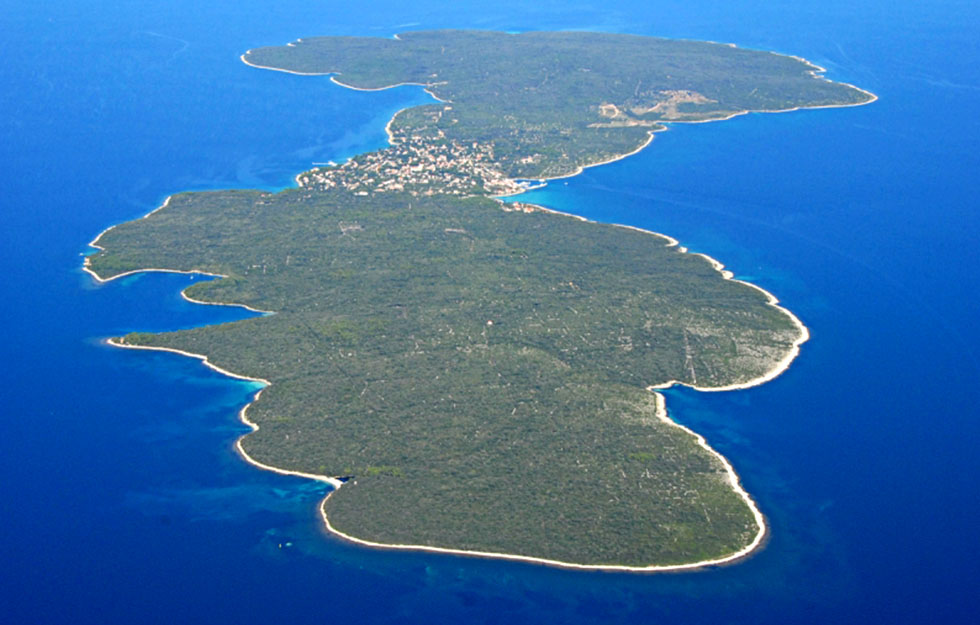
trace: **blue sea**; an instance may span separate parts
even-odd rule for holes
[[[0,0],[0,260],[2,264],[0,438],[0,619],[10,623],[862,623],[975,622],[980,555],[980,425],[980,3],[965,0],[872,2],[793,0],[397,2],[122,0],[50,0],[40,4]],[[80,270],[87,243],[104,228],[153,210],[168,194],[186,189],[283,188],[314,162],[338,160],[385,145],[384,124],[397,109],[429,100],[418,87],[368,93],[341,89],[327,80],[248,68],[237,57],[247,49],[315,35],[389,35],[444,26],[519,31],[550,29],[596,30],[712,40],[800,55],[828,69],[828,77],[856,84],[881,96],[872,106],[740,117],[719,123],[671,127],[640,154],[526,194],[525,199],[597,220],[629,224],[669,234],[775,294],[811,328],[812,338],[786,375],[752,390],[721,393],[669,390],[669,411],[729,458],[771,522],[771,540],[755,557],[734,566],[681,574],[637,575],[570,571],[510,562],[364,549],[324,534],[316,510],[326,486],[256,470],[233,453],[233,441],[245,431],[236,414],[257,390],[176,355],[112,349],[102,339],[132,330],[163,330],[231,320],[250,314],[239,309],[188,304],[177,294],[198,276],[146,273],[100,286]]]

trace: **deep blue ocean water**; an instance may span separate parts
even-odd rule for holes
[[[0,190],[3,389],[0,398],[0,610],[6,623],[460,623],[708,623],[971,622],[980,572],[978,465],[980,234],[980,5],[962,0],[862,3],[843,1],[619,2],[453,3],[137,0],[22,3],[0,0]],[[669,411],[729,457],[772,524],[772,539],[760,554],[734,567],[661,576],[584,573],[489,560],[367,550],[324,535],[315,512],[323,486],[254,469],[233,454],[233,441],[245,431],[235,416],[256,388],[213,373],[191,358],[107,348],[100,339],[135,329],[160,330],[242,318],[241,309],[189,305],[177,295],[194,277],[150,273],[99,286],[79,270],[87,242],[108,225],[142,215],[179,190],[242,187],[283,188],[314,161],[336,160],[384,145],[383,125],[395,110],[428,99],[415,87],[360,94],[319,79],[255,70],[237,61],[246,49],[318,34],[390,35],[403,29],[471,27],[505,30],[588,29],[717,40],[804,56],[882,98],[868,107],[739,117],[722,123],[672,127],[641,154],[527,194],[526,199],[598,220],[635,225],[668,234],[774,293],[810,327],[813,337],[786,375],[757,389],[728,393],[667,392]]]

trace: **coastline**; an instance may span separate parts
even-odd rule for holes
[[[211,276],[217,278],[226,278],[226,275],[200,270],[179,270],[164,268],[145,268],[127,271],[110,277],[104,278],[91,268],[90,256],[85,256],[83,263],[82,270],[87,273],[99,284],[104,284],[120,278],[141,273],[149,273],[153,272]],[[275,314],[275,311],[267,311],[255,308],[245,304],[225,302],[215,302],[193,299],[185,293],[185,289],[181,289],[180,296],[185,300],[192,303],[204,305],[230,306],[243,308],[249,311],[265,315]],[[104,247],[98,244],[99,239],[106,233],[115,228],[117,224],[106,228],[97,235],[93,240],[88,243],[89,247],[104,251]],[[166,198],[162,204],[138,219],[145,219],[168,206],[173,195]]]
[[[328,531],[346,540],[364,546],[381,549],[392,549],[509,560],[576,570],[644,573],[661,573],[691,571],[711,567],[729,565],[751,556],[765,541],[769,534],[769,529],[764,516],[752,498],[742,486],[739,478],[730,462],[721,454],[708,445],[704,437],[671,419],[667,413],[664,395],[654,392],[657,403],[657,418],[671,426],[679,428],[695,438],[697,444],[715,456],[725,468],[731,488],[741,497],[753,514],[758,530],[750,543],[732,554],[718,558],[679,564],[654,565],[582,564],[552,559],[497,552],[458,549],[421,545],[374,542],[349,535],[333,527],[324,508],[334,490],[322,500],[319,509],[321,518]]]
[[[653,391],[666,389],[676,385],[686,386],[700,392],[717,392],[747,389],[767,383],[785,372],[799,354],[801,345],[809,340],[810,336],[809,328],[790,310],[780,305],[778,297],[756,284],[735,278],[733,272],[726,270],[724,264],[710,256],[700,252],[689,252],[687,248],[679,245],[679,241],[670,236],[633,226],[621,224],[611,224],[617,227],[633,230],[662,237],[668,240],[668,247],[677,247],[679,252],[704,258],[723,278],[755,289],[763,294],[767,299],[766,304],[775,308],[788,317],[793,325],[797,328],[798,334],[786,356],[765,373],[744,382],[714,387],[705,387],[673,380],[645,387],[649,390]]]
[[[249,50],[240,56],[240,60],[246,65],[259,69],[276,71],[303,76],[328,76],[331,82],[341,87],[357,91],[372,92],[387,90],[403,86],[415,86],[422,87],[424,92],[438,102],[445,103],[451,103],[451,101],[443,99],[434,94],[431,89],[432,85],[426,83],[406,82],[399,83],[376,88],[363,88],[345,84],[336,78],[342,74],[335,72],[301,72],[257,64],[249,61],[246,57],[251,51]],[[384,127],[390,145],[397,144],[390,127],[399,113],[419,105],[409,105],[395,112]],[[307,170],[296,174],[295,180],[312,170]]]
[[[247,418],[247,409],[260,398],[262,391],[272,383],[262,378],[257,378],[236,373],[220,367],[211,362],[207,356],[174,348],[151,346],[131,345],[114,338],[105,339],[106,344],[117,348],[168,352],[200,360],[203,365],[223,375],[236,379],[244,380],[262,384],[263,388],[258,390],[250,402],[239,411],[239,420],[251,428],[251,432],[242,435],[235,441],[235,448],[245,461],[259,468],[279,474],[301,477],[327,483],[338,489],[343,483],[340,479],[328,476],[278,468],[258,461],[247,454],[241,443],[245,436],[259,429],[259,425]]]
[[[746,110],[735,112],[728,116],[717,118],[687,122],[683,121],[667,121],[658,123],[701,123],[713,121],[723,121],[736,116],[754,112],[765,113],[772,113],[789,112],[803,109],[842,108],[870,104],[877,100],[878,96],[872,92],[849,83],[831,80],[824,75],[827,69],[801,56],[769,50],[756,50],[778,56],[793,59],[802,63],[809,67],[808,72],[813,78],[846,86],[866,95],[870,98],[863,102],[839,104],[794,107],[785,109],[767,110]],[[361,88],[348,85],[334,79],[338,72],[302,72],[269,66],[265,66],[250,62],[246,57],[253,50],[248,50],[240,56],[240,60],[247,65],[257,68],[305,76],[315,76],[330,75],[333,82],[347,88],[363,91],[378,91],[405,85],[424,86],[427,92],[432,85],[420,83],[406,82],[375,88]],[[681,39],[687,41],[700,41],[732,48],[740,48],[736,43],[705,40]],[[284,45],[295,48],[295,43],[304,40],[300,38]],[[399,40],[401,33],[395,33],[391,38]],[[442,102],[448,102],[437,97],[430,93],[433,97]]]
[[[724,264],[706,254],[698,252],[689,252],[687,248],[680,245],[678,240],[668,235],[630,225],[620,224],[607,224],[615,227],[632,230],[664,239],[667,247],[676,247],[679,253],[689,254],[702,257],[725,279],[754,288],[762,293],[767,299],[766,304],[775,308],[787,316],[799,332],[787,355],[764,374],[746,381],[717,387],[704,387],[674,380],[644,387],[651,391],[663,390],[676,385],[684,386],[702,392],[717,392],[746,389],[765,384],[785,372],[800,353],[800,346],[810,338],[809,328],[792,312],[779,304],[778,298],[770,292],[755,284],[735,278],[733,272],[726,270]],[[533,204],[537,210],[576,219],[589,223],[601,223],[581,216]],[[503,204],[503,200],[496,198]]]
[[[569,569],[616,572],[681,572],[731,564],[751,556],[755,550],[763,544],[769,533],[769,529],[763,514],[747,491],[742,487],[740,478],[727,458],[710,446],[704,437],[669,417],[664,396],[660,393],[654,392],[657,404],[656,417],[670,426],[679,428],[694,438],[699,446],[715,456],[725,469],[730,486],[743,500],[750,509],[758,529],[751,542],[737,551],[719,558],[679,564],[641,566],[609,564],[583,564],[509,553],[457,549],[422,545],[374,542],[352,536],[337,529],[331,524],[325,510],[326,503],[334,492],[343,486],[344,482],[336,477],[285,469],[266,464],[254,459],[243,449],[242,440],[251,433],[259,430],[260,426],[248,418],[247,413],[249,407],[260,399],[262,392],[272,383],[267,380],[236,373],[222,368],[210,361],[207,356],[174,348],[152,346],[130,345],[111,337],[104,342],[109,345],[118,348],[168,352],[200,360],[204,366],[229,377],[254,382],[264,385],[238,413],[239,420],[250,428],[251,432],[242,435],[235,442],[236,452],[248,463],[262,469],[282,475],[296,476],[329,484],[334,488],[321,500],[318,509],[325,528],[331,533],[345,540],[368,547],[509,560],[552,566]]]
[[[787,315],[799,331],[787,355],[764,374],[746,381],[719,387],[702,387],[673,380],[645,387],[657,397],[657,415],[663,422],[681,429],[695,438],[697,444],[715,456],[725,469],[731,487],[750,508],[758,529],[752,541],[734,553],[718,558],[682,564],[638,566],[610,564],[580,564],[516,554],[476,551],[421,545],[380,543],[362,539],[343,533],[332,526],[326,513],[326,503],[335,490],[343,486],[343,481],[335,477],[283,469],[257,461],[245,452],[242,442],[247,433],[236,439],[235,448],[245,461],[259,468],[280,474],[297,476],[330,484],[335,489],[325,496],[319,507],[320,515],[327,530],[343,539],[369,547],[429,552],[520,561],[572,569],[635,572],[679,572],[729,564],[750,556],[763,544],[770,532],[764,516],[749,493],[743,488],[737,473],[727,458],[712,448],[703,436],[672,420],[668,415],[664,395],[656,391],[676,385],[683,385],[699,391],[721,391],[747,389],[770,381],[787,370],[800,351],[800,346],[810,338],[809,329],[772,294],[757,285],[738,279],[718,261],[705,254],[695,253],[703,258],[727,280],[732,280],[755,288],[766,296],[767,303]],[[615,162],[640,152],[652,142],[655,134],[669,129],[669,124],[722,121],[753,112],[772,113],[790,112],[802,109],[839,108],[870,104],[878,99],[875,94],[846,83],[841,83],[867,95],[869,100],[854,103],[796,107],[781,110],[739,111],[726,116],[706,120],[661,122],[661,126],[647,131],[647,139],[634,150],[599,161],[578,166],[574,172],[551,177],[540,177],[541,181],[569,178],[582,173],[585,169]],[[239,412],[239,419],[255,433],[260,426],[248,418],[247,409],[260,398],[263,390],[271,384],[268,380],[237,374],[212,364],[206,356],[172,348],[129,345],[115,339],[108,339],[107,344],[117,347],[171,352],[201,360],[204,365],[224,375],[259,383],[264,385]],[[429,84],[402,83],[376,88],[360,88],[345,84],[336,78],[337,73],[307,73],[253,64],[246,58],[247,52],[239,57],[247,66],[306,76],[329,75],[331,81],[342,87],[362,91],[378,91],[406,85],[420,86],[437,101],[449,102],[434,95]],[[159,268],[136,269],[104,279],[90,268],[90,260],[87,256],[82,268],[100,283],[143,272],[195,273],[218,277],[226,276],[204,271],[188,271]],[[664,238],[669,247],[676,246],[681,253],[689,253],[673,237],[629,225],[611,224]],[[200,301],[189,297],[181,290],[181,296],[192,303],[237,306],[262,314],[274,314],[242,304]],[[808,65],[814,78],[829,81],[823,74],[826,70],[800,57],[788,55]],[[584,217],[538,206],[543,211],[572,217],[587,222],[593,221]],[[395,141],[390,127],[402,109],[392,116],[385,128],[390,145]],[[89,245],[100,250],[99,239],[115,226],[110,226],[97,235]],[[167,197],[161,205],[143,217],[148,217],[169,204],[171,198]]]
[[[785,372],[799,353],[801,344],[809,338],[809,330],[790,311],[779,305],[775,296],[754,284],[734,279],[732,272],[724,270],[724,265],[706,254],[692,253],[703,258],[726,279],[746,284],[766,294],[768,304],[777,308],[789,317],[801,331],[789,353],[770,370],[757,378],[723,387],[699,387],[674,380],[644,387],[655,395],[657,404],[657,417],[666,424],[679,428],[694,438],[698,445],[716,457],[727,473],[730,487],[748,505],[758,529],[752,540],[742,548],[728,555],[713,559],[679,564],[641,566],[613,564],[585,564],[500,552],[480,551],[397,543],[383,543],[361,539],[338,530],[330,523],[325,507],[329,497],[345,483],[337,477],[284,469],[263,463],[253,458],[245,451],[242,441],[251,433],[259,430],[260,426],[248,418],[248,408],[260,399],[263,390],[271,385],[271,381],[235,373],[215,365],[207,356],[174,348],[130,345],[113,338],[106,341],[109,345],[120,348],[170,352],[200,360],[207,367],[229,377],[251,381],[264,385],[239,412],[239,420],[252,430],[235,441],[235,450],[245,461],[261,469],[284,475],[295,476],[330,484],[334,489],[321,500],[318,510],[327,531],[347,541],[373,548],[428,552],[471,557],[495,558],[577,570],[648,573],[692,571],[709,567],[727,565],[751,556],[765,542],[770,530],[760,509],[749,493],[742,487],[740,478],[732,465],[724,455],[711,447],[703,436],[669,417],[664,395],[656,391],[676,385],[684,385],[699,391],[724,391],[750,388],[764,383]],[[634,230],[663,239],[667,247],[677,247],[680,253],[690,253],[671,236],[629,225],[611,224],[616,227]],[[538,210],[579,220],[588,223],[598,223],[581,216],[535,205]],[[142,272],[138,269],[103,280],[86,265],[85,270],[102,283],[124,276]],[[206,273],[152,268],[145,270],[181,273]],[[186,296],[182,290],[181,295],[188,301],[207,304],[212,302],[200,302]],[[240,304],[221,303],[225,305],[241,306],[256,310]],[[166,203],[149,214],[164,207]]]
[[[358,91],[373,92],[386,90],[403,86],[416,86],[423,87],[426,92],[439,102],[448,103],[451,101],[440,98],[432,93],[429,89],[435,84],[412,82],[404,82],[372,88],[358,87],[346,84],[335,78],[342,75],[340,72],[302,72],[269,66],[260,65],[247,60],[246,56],[252,52],[249,50],[240,56],[240,60],[245,64],[254,68],[281,72],[303,76],[330,76],[330,81],[342,87]]]
[[[833,81],[825,76],[826,69],[800,56],[769,51],[772,54],[793,59],[802,63],[809,67],[807,72],[815,79],[847,86],[865,95],[870,99],[861,102],[793,107],[783,109],[739,110],[723,116],[700,120],[665,120],[656,122],[661,125],[647,131],[648,137],[642,144],[629,152],[591,163],[579,165],[571,173],[531,178],[542,181],[541,185],[524,190],[525,192],[545,185],[547,181],[573,177],[582,173],[585,169],[615,162],[640,152],[652,142],[655,133],[667,131],[670,124],[698,124],[725,121],[744,115],[755,113],[765,114],[786,113],[802,110],[845,108],[868,105],[878,100],[878,95],[849,83]],[[438,97],[431,90],[434,84],[427,83],[403,82],[380,87],[366,88],[349,85],[337,79],[341,74],[337,72],[302,72],[252,63],[246,57],[252,50],[248,50],[239,57],[242,62],[251,67],[303,76],[330,76],[330,81],[342,87],[358,91],[375,92],[405,86],[419,86],[435,100],[448,104],[453,102]],[[389,120],[385,127],[389,142],[394,146],[394,138],[390,128],[398,114],[413,106],[409,106],[399,110]],[[716,42],[711,43],[737,48],[737,44]],[[296,175],[298,177],[312,170],[306,170]],[[295,46],[292,41],[286,46]],[[396,34],[392,37],[398,39],[400,35]],[[490,196],[494,197],[513,197],[511,196]]]

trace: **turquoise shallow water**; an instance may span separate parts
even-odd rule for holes
[[[58,2],[38,7],[3,2],[0,73],[4,304],[0,311],[5,384],[0,400],[0,478],[2,521],[0,592],[6,622],[527,622],[959,622],[969,619],[978,571],[977,426],[978,193],[980,84],[977,6],[958,1],[856,6],[845,2],[587,2],[497,3],[489,8],[431,2],[354,4],[247,1],[203,7],[186,1]],[[315,513],[322,486],[255,470],[233,454],[232,443],[244,430],[235,417],[255,387],[219,376],[189,358],[105,348],[99,339],[133,329],[160,330],[241,318],[240,309],[189,305],[176,294],[195,277],[145,274],[98,287],[79,269],[86,242],[108,225],[144,214],[176,190],[236,187],[282,188],[313,161],[334,160],[384,145],[383,123],[399,108],[428,100],[417,88],[359,94],[318,79],[254,70],[237,61],[243,50],[316,34],[378,34],[428,27],[473,27],[512,30],[578,28],[710,39],[798,54],[881,96],[880,102],[861,108],[740,117],[723,123],[673,127],[636,156],[530,193],[526,199],[592,218],[663,231],[776,294],[810,327],[813,337],[788,373],[764,387],[734,393],[667,392],[670,412],[729,457],[774,527],[770,542],[756,557],[736,566],[682,575],[645,576],[572,572],[503,562],[366,550],[324,536]]]

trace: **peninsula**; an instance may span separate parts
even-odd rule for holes
[[[275,314],[219,325],[159,334],[134,333],[114,340],[117,345],[196,354],[222,370],[268,383],[242,415],[256,429],[238,442],[245,457],[262,467],[343,482],[321,505],[330,531],[366,544],[516,558],[569,566],[650,570],[685,568],[734,560],[760,545],[766,530],[764,519],[728,463],[693,432],[670,421],[656,388],[675,383],[711,390],[752,386],[786,369],[808,334],[802,324],[762,289],[737,281],[708,257],[686,253],[667,237],[626,227],[594,223],[524,203],[494,199],[526,188],[520,180],[555,178],[638,151],[667,123],[720,120],[745,112],[864,104],[875,97],[853,86],[825,81],[819,68],[801,59],[720,44],[609,34],[440,31],[403,34],[394,39],[327,37],[249,51],[242,59],[252,66],[304,74],[324,74],[348,88],[379,89],[406,83],[422,84],[439,102],[400,111],[388,125],[391,147],[298,175],[298,187],[275,193],[244,190],[179,193],[144,218],[111,228],[98,236],[85,267],[101,281],[147,269],[209,273],[220,278],[194,284],[184,293],[196,301],[243,305]]]

